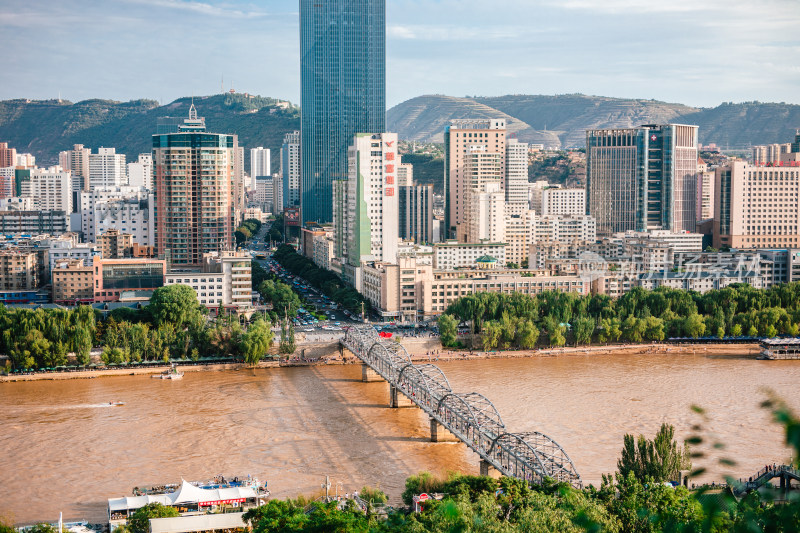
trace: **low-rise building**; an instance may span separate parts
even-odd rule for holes
[[[125,234],[116,229],[110,229],[97,237],[97,242],[102,253],[103,258],[110,259],[117,259],[121,258],[132,257],[134,239],[132,234]]]
[[[165,260],[151,259],[104,259],[99,256],[95,256],[92,263],[94,270],[94,298],[96,302],[115,302],[120,300],[121,293],[128,291],[152,291],[163,286],[167,267]]]
[[[654,274],[644,274],[640,277],[639,286],[646,289],[651,290],[661,287],[666,287],[698,292],[702,294],[712,290],[718,290],[737,283],[746,283],[758,289],[762,288],[760,273],[747,270],[731,270],[722,272],[694,272],[689,275],[683,272],[665,272]]]
[[[69,215],[64,211],[44,210],[46,211],[4,211],[0,212],[0,233],[7,234],[21,234],[32,235],[39,234],[60,235],[69,232]]]
[[[76,259],[83,261],[84,265],[91,266],[95,257],[102,257],[102,252],[98,246],[91,244],[77,244],[74,239],[68,238],[62,239],[54,239],[49,242],[49,271],[52,272],[56,263],[63,260]]]
[[[0,198],[0,212],[11,211],[33,211],[35,208],[34,203],[34,199],[30,197],[9,197],[7,198]]]
[[[35,289],[39,288],[39,278],[37,274],[37,268],[36,253],[17,250],[2,250],[0,253],[0,291],[23,291]]]
[[[541,211],[537,210],[542,215],[573,215],[580,216],[586,214],[586,191],[582,188],[547,188],[542,191],[541,206]]]
[[[571,242],[576,241],[594,242],[597,237],[597,228],[595,219],[587,215],[537,215],[532,218],[531,242],[550,241]]]
[[[460,243],[454,240],[450,240],[443,243],[438,243],[433,246],[434,254],[434,262],[433,267],[438,270],[448,270],[462,268],[472,268],[476,266],[477,259],[481,257],[488,256],[495,258],[500,265],[505,265],[507,260],[506,255],[506,243],[495,243],[484,241],[477,243]]]
[[[57,261],[51,273],[53,303],[65,305],[74,305],[94,302],[94,265],[86,265],[81,259],[67,259]]]
[[[220,305],[226,308],[241,309],[252,307],[252,289],[251,258],[243,252],[204,253],[203,268],[190,270],[172,271],[164,276],[164,284],[168,286],[181,284],[192,287],[197,294],[198,303],[212,309],[217,309]]]
[[[515,293],[534,295],[549,291],[575,292],[582,295],[590,294],[590,280],[585,280],[576,275],[568,276],[553,276],[543,271],[501,270],[436,270],[430,265],[418,263],[415,257],[400,256],[397,264],[381,263],[367,263],[363,268],[362,293],[382,315],[384,319],[396,319],[404,323],[416,322],[440,316],[448,306],[460,298],[480,292]]]

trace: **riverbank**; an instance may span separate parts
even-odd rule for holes
[[[478,351],[442,349],[437,339],[412,339],[402,341],[413,362],[424,363],[492,359],[516,359],[565,356],[640,355],[658,354],[697,355],[707,354],[717,356],[757,358],[761,348],[756,344],[648,344],[568,347],[531,350]],[[298,347],[298,352],[304,355],[281,361],[263,361],[256,368],[268,368],[305,366],[361,364],[360,360],[352,356],[342,356],[337,343],[318,343]],[[117,376],[160,375],[168,366],[145,367],[135,367],[66,372],[53,372],[18,375],[0,376],[0,383],[28,381],[88,379]],[[197,364],[178,365],[181,372],[237,371],[252,368],[243,363]]]

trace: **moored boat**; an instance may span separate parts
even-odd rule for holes
[[[151,376],[154,378],[161,379],[167,379],[174,380],[181,379],[184,374],[178,371],[177,367],[173,364],[172,367],[160,374]]]

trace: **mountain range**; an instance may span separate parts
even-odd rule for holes
[[[45,101],[17,100],[0,101],[0,142],[7,142],[19,152],[29,152],[36,156],[39,166],[57,163],[59,151],[71,149],[74,144],[82,144],[95,150],[102,146],[115,148],[128,156],[128,161],[135,161],[139,153],[149,153],[152,149],[152,135],[156,133],[157,119],[161,117],[188,117],[190,106],[194,103],[199,115],[206,118],[207,131],[238,134],[240,146],[250,148],[262,146],[271,149],[273,171],[279,166],[277,154],[285,134],[300,129],[299,109],[287,103],[271,98],[242,94],[227,93],[204,97],[182,98],[163,106],[152,100],[140,100],[122,103],[108,100],[89,100],[76,103],[55,100]],[[250,157],[246,150],[246,161]]]
[[[555,148],[582,147],[585,143],[585,129],[629,127],[652,123],[681,123],[699,125],[701,144],[715,143],[723,148],[746,149],[755,144],[790,142],[800,124],[800,105],[780,103],[725,103],[713,108],[698,108],[675,103],[569,94],[565,95],[512,95],[497,97],[456,97],[440,95],[421,96],[399,104],[387,112],[387,130],[397,132],[401,139],[425,142],[442,142],[444,126],[452,119],[479,118],[506,118],[510,132],[524,142],[538,143]],[[279,166],[277,154],[285,134],[300,128],[300,109],[286,102],[254,95],[226,93],[204,97],[182,98],[163,106],[152,100],[121,102],[97,99],[79,102],[16,100],[0,101],[0,140],[22,152],[34,153],[40,165],[57,163],[58,152],[79,144],[95,149],[101,146],[115,147],[131,160],[151,149],[151,136],[155,133],[157,119],[164,116],[185,117],[193,101],[200,116],[206,116],[208,131],[238,134],[241,146],[248,148],[263,146],[273,150],[273,171]]]
[[[577,148],[585,146],[585,131],[589,129],[634,127],[645,124],[676,123],[698,125],[701,144],[715,143],[722,148],[746,149],[755,144],[784,143],[793,141],[796,128],[800,128],[800,105],[752,102],[735,104],[725,103],[713,108],[697,108],[681,104],[660,102],[653,100],[627,99],[568,94],[564,95],[512,95],[497,97],[456,97],[440,95],[421,96],[402,103],[389,110],[387,116],[387,129],[397,132],[402,139],[424,142],[443,142],[445,127],[451,119],[506,118],[508,131],[516,135],[520,141],[541,144],[554,148]]]

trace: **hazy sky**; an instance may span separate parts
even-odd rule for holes
[[[387,0],[387,94],[389,106],[421,94],[478,95],[583,93],[606,96],[648,98],[712,107],[724,101],[782,101],[800,104],[800,0],[402,0]],[[227,89],[299,101],[298,1],[294,0],[3,0],[0,4],[0,37],[3,59],[0,99],[61,97],[74,101],[92,98],[130,99],[150,98],[167,102],[181,96],[218,93],[223,75]]]

